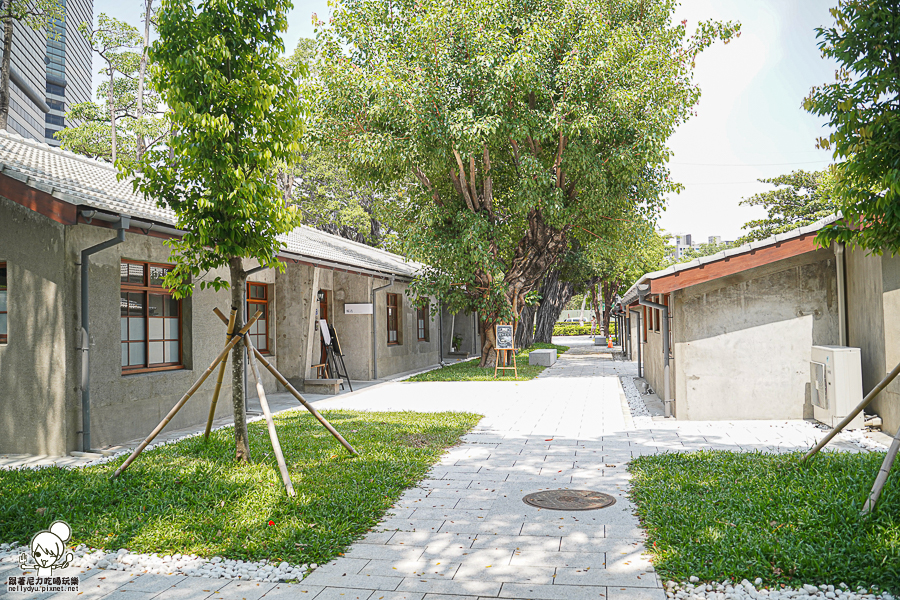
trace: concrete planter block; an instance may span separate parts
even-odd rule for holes
[[[607,346],[607,338],[602,336],[596,336],[594,339],[594,345],[597,346]]]
[[[534,350],[529,353],[529,365],[551,366],[557,361],[557,351],[554,349],[537,349],[539,350]]]
[[[342,381],[341,379],[307,379],[304,383],[304,392],[314,394],[337,395]]]

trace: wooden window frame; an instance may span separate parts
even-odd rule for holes
[[[0,286],[0,292],[4,292],[6,295],[6,310],[0,311],[0,314],[4,314],[7,318],[6,325],[6,329],[7,333],[0,334],[0,344],[4,344],[8,342],[8,333],[9,329],[8,310],[9,296],[8,292],[9,270],[6,262],[2,261],[0,264],[0,269],[4,269],[6,272],[6,283]]]
[[[417,340],[420,341],[428,342],[430,330],[429,323],[429,304],[427,301],[417,307],[416,313],[417,323]]]
[[[400,303],[399,294],[386,293],[387,337],[387,346],[400,345],[402,342],[400,327]],[[392,331],[395,335],[395,339],[391,341],[391,335]]]
[[[271,309],[268,294],[268,284],[261,282],[251,282],[247,281],[247,295],[246,300],[248,304],[247,313],[249,318],[257,312],[252,305],[265,305],[265,335],[264,333],[265,347],[259,347],[256,342],[260,334],[257,334],[251,338],[256,348],[261,354],[270,355],[272,350],[269,347],[270,338],[269,331],[269,322],[271,319]],[[251,288],[262,288],[264,295],[263,299],[256,298],[252,298]]]
[[[151,294],[171,297],[173,293],[160,285],[150,285],[150,267],[157,267],[172,269],[174,265],[147,261],[121,260],[120,264],[135,264],[144,266],[143,283],[139,284],[120,282],[120,293],[142,293],[144,297],[144,351],[145,361],[143,366],[122,366],[122,374],[124,375],[184,369],[183,350],[184,339],[183,330],[183,300],[177,299],[178,313],[178,361],[167,363],[155,363],[150,367],[149,358],[150,331],[149,324],[149,295]]]

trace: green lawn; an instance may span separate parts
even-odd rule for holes
[[[104,465],[80,469],[49,468],[40,470],[0,471],[0,541],[27,543],[35,532],[62,518],[72,526],[73,538],[69,545],[85,544],[110,550],[125,548],[139,552],[180,553],[248,560],[285,560],[291,563],[325,563],[374,526],[405,489],[422,479],[431,465],[481,418],[477,415],[464,413],[383,413],[323,410],[323,414],[361,454],[352,458],[326,430],[306,412],[294,411],[275,416],[279,436],[297,495],[293,500],[286,496],[263,420],[249,425],[253,463],[241,466],[234,462],[233,428],[213,432],[207,445],[199,436],[143,453],[117,481],[108,477],[125,458]]]
[[[807,465],[799,465],[800,454],[779,455],[720,452],[698,452],[638,457],[631,464],[633,498],[648,536],[647,546],[654,555],[654,565],[663,580],[687,581],[692,574],[704,581],[718,581],[762,578],[766,585],[834,584],[846,583],[851,587],[875,585],[894,592],[900,591],[900,474],[895,470],[882,495],[876,511],[868,520],[859,514],[885,454],[881,453],[821,453]]]
[[[480,358],[475,358],[469,360],[416,375],[406,380],[412,382],[441,381],[495,381],[494,368],[480,368],[478,365]],[[540,349],[556,349],[558,355],[567,351],[570,347],[543,343],[536,343],[531,347],[517,352],[516,356],[518,380],[529,380],[534,378],[547,367],[528,364],[528,354],[531,350]],[[514,371],[498,371],[496,380],[514,380]]]

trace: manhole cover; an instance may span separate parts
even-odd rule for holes
[[[604,508],[612,505],[616,502],[615,498],[607,494],[595,491],[585,490],[573,490],[561,489],[559,490],[550,490],[533,493],[525,496],[522,500],[527,504],[540,508],[571,511],[590,510]]]

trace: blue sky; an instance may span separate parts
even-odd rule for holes
[[[689,29],[704,19],[736,20],[742,22],[742,36],[729,45],[716,44],[698,59],[695,79],[703,91],[696,116],[682,126],[669,141],[674,154],[670,164],[674,179],[687,187],[681,194],[672,196],[658,224],[670,233],[690,233],[704,242],[709,235],[721,235],[726,240],[740,236],[742,224],[765,214],[761,209],[739,206],[740,200],[772,187],[755,181],[762,177],[772,177],[798,169],[819,170],[831,162],[831,153],[815,149],[815,139],[824,134],[823,121],[805,112],[800,105],[811,86],[833,80],[835,65],[822,59],[816,46],[815,27],[833,23],[828,11],[836,0],[683,0],[675,18],[688,20]],[[313,37],[311,15],[316,12],[323,20],[329,13],[328,0],[297,0],[289,18],[290,27],[285,38],[286,48],[293,49],[300,37]],[[94,0],[95,15],[103,12],[140,27],[141,4],[140,0]],[[95,57],[95,70],[101,68]]]

